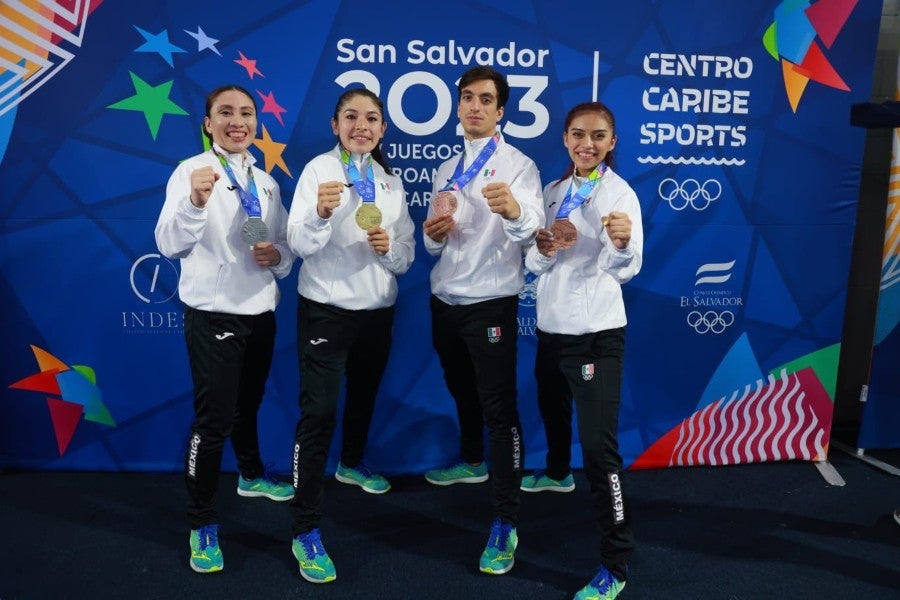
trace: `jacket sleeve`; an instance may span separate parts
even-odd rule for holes
[[[206,208],[197,208],[190,201],[191,186],[189,177],[194,166],[189,162],[180,164],[170,177],[166,189],[166,195],[154,232],[157,245],[161,253],[169,259],[183,258],[189,255],[203,236],[206,228],[208,214]]]
[[[288,213],[281,201],[280,187],[275,183],[273,186],[273,196],[269,210],[271,216],[270,220],[273,225],[272,229],[274,233],[271,241],[281,256],[281,260],[277,265],[268,267],[277,278],[284,278],[290,273],[294,260],[294,256],[287,242],[287,231]]]
[[[317,211],[319,176],[313,164],[306,164],[294,192],[287,222],[287,242],[289,247],[294,254],[302,259],[312,256],[324,247],[330,241],[332,230],[330,220],[320,218]],[[343,191],[342,196],[347,193]]]
[[[401,275],[407,272],[414,259],[415,248],[414,231],[414,223],[409,214],[409,210],[405,200],[405,193],[402,186],[402,182],[397,181],[400,186],[400,201],[403,205],[400,209],[400,215],[395,225],[395,230],[390,232],[390,244],[389,251],[383,256],[379,257],[381,264],[395,275]]]

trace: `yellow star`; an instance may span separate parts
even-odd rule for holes
[[[254,139],[253,144],[264,154],[265,170],[267,173],[271,174],[272,169],[276,166],[280,167],[287,175],[293,177],[282,157],[282,153],[286,147],[286,144],[275,142],[270,136],[264,124],[262,127],[262,138]]]

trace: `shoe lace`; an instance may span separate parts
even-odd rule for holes
[[[298,537],[304,548],[306,554],[309,559],[314,559],[316,556],[325,554],[324,548],[321,541],[320,531],[318,529],[314,529],[304,534],[300,534]]]
[[[512,526],[504,523],[498,518],[491,523],[491,530],[488,543],[488,547],[493,547],[499,550],[505,549],[508,541]]]
[[[217,539],[217,525],[207,525],[201,527],[198,532],[198,536],[200,541],[200,551],[204,550],[208,547],[217,547],[218,544]]]

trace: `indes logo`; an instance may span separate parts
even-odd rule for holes
[[[850,89],[827,59],[817,40],[827,48],[831,47],[859,0],[819,0],[814,3],[783,0],[774,11],[774,21],[767,29],[763,37],[763,45],[772,57],[781,62],[786,93],[792,109],[795,113],[808,82],[812,80],[827,86],[845,91]]]
[[[41,371],[14,383],[9,388],[51,394],[59,397],[46,397],[60,456],[64,454],[80,421],[83,412],[85,419],[113,427],[117,426],[102,401],[102,392],[96,385],[96,375],[91,367],[80,365],[69,366],[45,350],[32,345],[31,347]]]

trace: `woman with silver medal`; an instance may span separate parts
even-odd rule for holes
[[[224,444],[230,437],[239,470],[237,494],[287,502],[294,494],[292,486],[269,473],[261,460],[256,420],[273,358],[276,325],[274,312],[281,297],[277,279],[289,275],[294,259],[286,244],[287,210],[282,206],[279,186],[271,176],[258,168],[248,148],[253,142],[258,125],[256,101],[248,91],[233,84],[214,89],[207,97],[203,126],[211,149],[182,161],[169,179],[155,234],[160,253],[171,259],[180,259],[179,297],[185,303],[184,330],[192,376],[194,417],[186,446],[185,479],[189,499],[187,513],[190,526],[190,568],[201,573],[213,573],[224,569],[223,551],[219,544],[216,503]]]
[[[300,378],[300,416],[294,444],[296,495],[290,506],[293,551],[302,577],[318,584],[335,580],[335,567],[324,548],[318,528],[324,508],[323,492],[326,462],[335,429],[341,385],[346,378],[341,454],[335,477],[339,482],[358,486],[367,493],[382,494],[391,488],[387,479],[365,466],[363,459],[375,400],[391,348],[394,308],[398,292],[397,278],[408,270],[414,258],[414,225],[408,211],[402,179],[392,174],[379,146],[387,127],[381,100],[366,88],[352,88],[340,95],[330,124],[339,141],[332,150],[314,157],[303,169],[294,194],[288,220],[288,241],[292,250],[303,259],[299,273],[297,325]]]
[[[613,170],[613,150],[617,142],[614,115],[599,101],[576,105],[566,117],[562,140],[573,163],[563,177],[543,189],[548,226],[540,230],[526,256],[526,268],[537,276],[537,349],[534,371],[537,383],[538,406],[544,425],[547,443],[546,467],[521,479],[523,492],[571,492],[575,486],[570,467],[574,400],[585,473],[591,488],[594,517],[600,528],[599,553],[600,570],[576,595],[574,599],[599,598],[606,600],[617,598],[625,586],[628,560],[634,545],[630,522],[630,509],[624,489],[617,436],[626,318],[621,286],[639,272],[642,264],[643,235],[640,202],[629,184]]]

